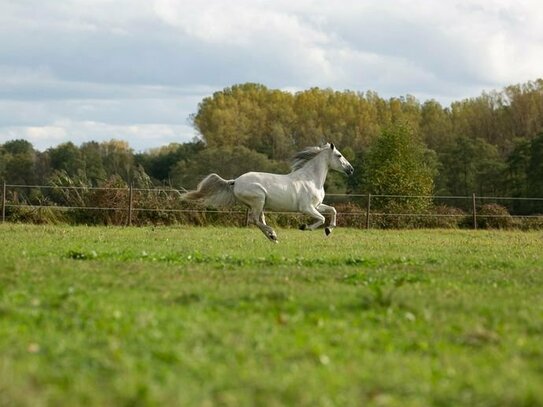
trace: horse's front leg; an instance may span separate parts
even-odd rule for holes
[[[313,230],[324,224],[325,221],[325,217],[315,208],[313,207],[309,207],[302,212],[318,220],[314,223],[309,225],[302,224],[300,227],[301,230]]]
[[[330,221],[329,226],[325,228],[325,233],[327,236],[331,233],[332,229],[336,227],[336,220],[337,212],[334,207],[324,204],[320,204],[317,208],[317,209],[322,215],[326,214],[330,215]]]

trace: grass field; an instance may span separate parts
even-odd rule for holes
[[[433,230],[411,231],[374,231],[338,229],[327,239],[322,232],[278,231],[280,244],[269,243],[256,228],[116,228],[6,225],[0,225],[0,406],[106,406],[110,405],[257,406],[291,405],[296,406],[543,406],[543,234],[534,232]]]

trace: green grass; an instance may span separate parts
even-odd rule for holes
[[[0,225],[0,406],[148,405],[243,406],[264,405],[329,406],[462,406],[542,406],[543,398],[543,235],[539,232],[430,230],[414,231],[374,231],[338,229],[327,239],[321,231],[278,230],[280,244],[270,244],[256,228],[123,228],[8,225]]]

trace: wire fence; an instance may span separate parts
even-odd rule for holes
[[[528,223],[528,228],[543,228],[543,197],[511,197],[468,195],[464,196],[428,195],[354,194],[327,194],[324,202],[337,206],[338,224],[365,228],[395,226],[443,227],[452,226],[468,227],[476,229],[480,227],[524,227],[523,221]],[[180,197],[181,191],[173,188],[139,188],[131,186],[109,187],[8,184],[4,182],[2,186],[1,205],[1,222],[25,220],[20,214],[21,210],[33,214],[31,221],[38,219],[51,211],[111,212],[117,215],[114,220],[93,222],[92,216],[80,223],[107,223],[132,225],[135,218],[141,218],[141,214],[145,214],[148,218],[146,223],[164,223],[164,217],[160,218],[157,214],[213,215],[236,216],[245,224],[249,224],[248,211],[242,208],[235,208],[230,210],[183,206]],[[391,211],[383,207],[382,202],[408,202],[412,200],[421,200],[428,203],[422,211]],[[266,214],[300,218],[300,214],[292,212],[267,211]],[[454,222],[440,221],[428,221],[428,219],[452,219]],[[176,219],[182,222],[194,223],[194,219]],[[410,209],[410,204],[403,207]]]

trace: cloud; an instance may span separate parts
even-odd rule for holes
[[[284,82],[292,84],[309,79],[315,81],[328,78],[332,71],[331,61],[327,58],[326,48],[332,41],[328,34],[296,14],[273,7],[274,3],[244,1],[226,2],[216,0],[196,2],[189,2],[181,0],[157,0],[155,4],[155,10],[159,18],[178,33],[179,37],[198,45],[204,58],[212,56],[215,73],[234,81],[244,81],[243,77],[264,78],[271,82]]]
[[[229,44],[243,46],[251,46],[265,39],[271,40],[276,37],[276,41],[282,42],[287,39],[295,44],[299,43],[310,44],[329,42],[327,34],[308,24],[291,10],[278,7],[277,3],[269,2],[240,0],[235,2],[226,3],[219,0],[205,0],[197,2],[189,2],[182,0],[156,0],[155,5],[155,10],[157,14],[163,21],[193,37],[208,43],[225,45]],[[283,7],[288,4],[283,3]]]
[[[390,72],[398,72],[392,83],[408,83],[414,78],[419,78],[420,83],[415,84],[415,89],[431,85],[439,87],[439,82],[452,82],[465,88],[475,85],[494,85],[536,78],[542,72],[536,61],[543,60],[543,48],[540,30],[543,6],[533,1],[520,2],[496,0],[446,1],[437,3],[433,1],[385,0],[377,2],[342,1],[331,4],[325,1],[301,2],[265,2],[241,1],[224,3],[218,0],[191,2],[183,0],[157,0],[154,8],[161,19],[195,41],[199,41],[202,47],[222,46],[238,56],[249,48],[255,57],[238,61],[237,65],[246,72],[253,60],[264,60],[271,68],[288,64],[292,74],[282,76],[283,81],[294,79],[308,85],[314,84],[344,87],[361,82],[357,75],[366,77],[365,83],[390,83]],[[518,60],[521,66],[512,64],[511,60]],[[390,90],[401,90],[397,85]]]
[[[211,87],[199,85],[178,86],[155,84],[147,84],[117,83],[68,80],[55,76],[49,69],[39,68],[17,68],[0,66],[0,100],[62,100],[87,99],[91,100],[118,99],[172,99],[188,97],[195,97],[199,99],[215,90]]]
[[[528,63],[531,68],[522,72],[511,62],[523,63],[534,58],[543,60],[543,49],[537,39],[526,34],[537,27],[537,20],[531,16],[541,14],[543,10],[542,6],[532,2],[494,1],[495,0],[453,1],[436,3],[425,0],[417,3],[417,7],[409,7],[409,2],[402,2],[391,8],[391,2],[384,2],[384,8],[375,13],[378,17],[371,20],[384,27],[385,18],[394,33],[377,46],[412,62],[444,81],[464,85],[495,86],[533,79],[541,75],[541,69],[536,65]],[[368,28],[370,32],[378,31],[378,26],[370,23]]]
[[[135,151],[143,151],[150,148],[175,143],[188,142],[195,136],[194,131],[187,125],[142,124],[134,125],[113,125],[108,123],[88,121],[76,121],[62,120],[43,126],[9,126],[0,128],[0,135],[7,136],[5,140],[25,139],[31,142],[35,148],[42,151],[54,145],[70,141],[77,145],[90,141],[104,141],[112,139],[127,140]]]
[[[413,94],[420,99],[433,98],[447,104],[454,100],[478,95],[483,89],[488,90],[541,77],[543,54],[543,4],[534,0],[446,0],[439,2],[429,0],[331,1],[317,0],[235,0],[227,2],[219,0],[60,0],[53,2],[27,0],[5,3],[0,18],[3,34],[0,38],[0,143],[15,135],[29,136],[46,147],[48,135],[51,144],[74,137],[84,140],[100,137],[132,137],[144,149],[178,134],[175,141],[186,140],[195,134],[187,123],[187,117],[196,111],[198,102],[215,91],[241,82],[257,82],[275,88],[300,90],[313,86],[360,91],[373,90],[385,97]],[[156,138],[149,137],[152,130],[157,132]],[[144,133],[134,132],[134,125]]]

